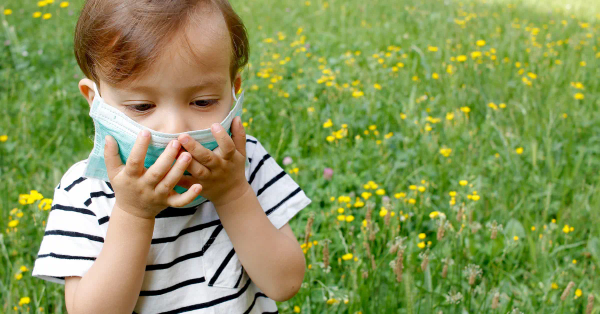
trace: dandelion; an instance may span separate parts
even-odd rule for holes
[[[4,15],[10,15],[12,14],[12,10],[10,9],[5,9],[4,11]]]
[[[358,98],[364,96],[364,92],[356,90],[354,92],[353,90],[352,96],[356,98]]]
[[[69,2],[61,2],[60,5],[61,8],[65,8],[69,6]]]
[[[580,100],[584,99],[584,94],[580,93],[576,93],[575,95],[574,93],[574,98],[578,100]]]
[[[51,13],[47,13],[43,14],[42,18],[45,20],[49,19],[53,16],[52,15]]]
[[[432,52],[436,52],[438,51],[438,47],[434,46],[428,46],[428,51]]]
[[[22,297],[19,302],[19,306],[22,306],[24,304],[29,304],[30,302],[30,298],[28,297]]]
[[[8,140],[8,136],[6,135],[0,135],[0,142],[6,142]]]
[[[8,223],[8,227],[14,228],[15,227],[19,224],[19,220],[13,220]]]
[[[375,82],[374,87],[375,89],[380,90],[382,89],[382,86],[380,84],[376,83]]]
[[[438,73],[433,72],[435,73],[432,74],[432,78],[436,80],[440,78],[439,77]]]
[[[425,248],[426,244],[425,246],[425,242],[420,242],[416,245],[421,249]]]
[[[577,290],[576,288],[575,295],[574,299],[576,299],[582,296],[582,290],[578,288]]]
[[[459,183],[461,186],[466,186],[468,183],[468,181],[466,180],[460,180]]]
[[[485,40],[477,40],[476,43],[476,45],[480,47],[485,46],[486,43]]]
[[[294,306],[293,312],[294,311],[296,313],[300,313],[301,311],[300,307],[298,306]]]
[[[522,154],[523,152],[523,148],[521,147],[519,147],[515,150],[517,154]]]
[[[323,124],[323,128],[328,128],[332,127],[333,123],[332,123],[331,119],[329,119]]]
[[[346,253],[348,254],[344,254],[342,257],[343,260],[348,261],[346,260],[351,260],[353,256],[353,254],[351,253]]]

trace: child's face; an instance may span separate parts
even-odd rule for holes
[[[223,16],[218,12],[205,13],[188,27],[187,36],[197,60],[192,62],[189,50],[183,38],[176,38],[163,49],[157,62],[150,65],[149,71],[125,87],[110,84],[100,79],[99,93],[105,102],[123,112],[133,120],[155,131],[166,133],[178,133],[209,128],[214,123],[220,123],[230,111],[233,103],[232,86],[238,91],[241,85],[241,76],[238,75],[232,84],[230,77],[230,62],[232,47],[230,36]],[[79,86],[81,92],[91,105],[93,98],[93,81],[86,78],[80,81]]]

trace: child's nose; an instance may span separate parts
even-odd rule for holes
[[[177,133],[181,133],[194,130],[193,128],[192,121],[190,121],[190,115],[184,112],[180,111],[173,112],[168,112],[158,116],[158,124],[162,127],[157,131],[172,134]]]

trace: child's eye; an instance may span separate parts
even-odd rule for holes
[[[152,108],[152,104],[142,104],[138,105],[134,105],[128,106],[126,107],[129,108],[131,110],[139,112],[144,112]]]
[[[218,100],[214,99],[210,100],[198,100],[191,102],[194,104],[199,107],[208,107],[218,102]]]

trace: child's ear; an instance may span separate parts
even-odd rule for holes
[[[90,107],[90,109],[94,98],[94,96],[95,92],[93,87],[94,83],[93,81],[87,78],[81,79],[78,85],[80,91],[83,96],[87,101]]]
[[[235,94],[239,94],[238,93],[241,87],[242,80],[241,73],[238,73],[235,78],[233,83],[235,90]]]

